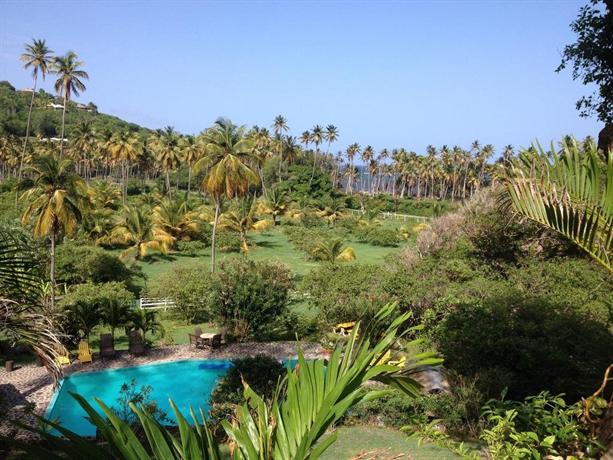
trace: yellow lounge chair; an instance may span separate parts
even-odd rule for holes
[[[405,367],[407,360],[406,356],[402,356],[400,359],[389,361],[388,362],[389,365],[394,366],[400,369],[402,369]]]
[[[355,321],[351,322],[347,322],[338,324],[333,328],[333,332],[344,336],[349,335],[352,331],[355,325]]]
[[[390,349],[377,361],[374,360],[374,359],[371,361],[371,365],[382,365],[388,363],[392,357]]]
[[[56,349],[58,354],[55,361],[61,366],[70,364],[70,359],[68,350],[62,345]]]
[[[87,363],[92,362],[92,355],[91,350],[88,343],[84,341],[79,342],[78,355],[78,359],[80,363]]]

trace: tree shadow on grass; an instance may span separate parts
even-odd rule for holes
[[[157,254],[151,254],[144,257],[140,260],[144,263],[151,264],[161,261],[172,262],[176,260],[177,256],[176,254],[164,254],[161,253]]]

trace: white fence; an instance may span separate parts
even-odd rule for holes
[[[140,298],[138,302],[138,306],[140,309],[149,310],[163,309],[165,310],[176,307],[174,300],[166,298]]]
[[[426,222],[432,219],[431,217],[410,215],[406,214],[401,214],[393,212],[381,212],[379,215],[380,218],[385,219],[390,219],[401,220],[405,222],[411,220],[416,220],[420,222]],[[362,211],[354,209],[347,209],[354,215],[362,215],[366,213]]]

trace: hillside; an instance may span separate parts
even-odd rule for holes
[[[16,90],[8,81],[0,81],[0,134],[10,134],[20,136],[25,135],[29,104],[31,99],[31,91]],[[95,130],[101,132],[109,130],[128,129],[132,131],[146,131],[147,129],[135,123],[131,123],[114,116],[98,112],[96,105],[90,102],[86,105],[70,101],[67,107],[66,116],[66,130],[68,137],[73,127],[81,121],[91,119]],[[34,135],[40,135],[44,137],[53,137],[58,136],[61,130],[62,100],[40,88],[35,98],[34,109],[32,115],[32,131]]]

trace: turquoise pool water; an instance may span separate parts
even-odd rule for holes
[[[170,396],[183,414],[188,417],[190,405],[198,413],[199,407],[207,414],[209,397],[219,378],[224,375],[231,366],[231,362],[227,360],[185,360],[171,362],[75,374],[64,378],[48,408],[46,418],[52,420],[58,419],[62,426],[81,435],[88,436],[95,436],[95,427],[85,418],[86,414],[69,393],[75,392],[81,395],[97,409],[99,409],[93,398],[98,397],[109,407],[117,406],[117,400],[121,386],[135,378],[138,388],[149,384],[152,388],[150,399],[156,401],[159,407],[167,413],[169,419],[174,420],[174,413],[168,404]]]

